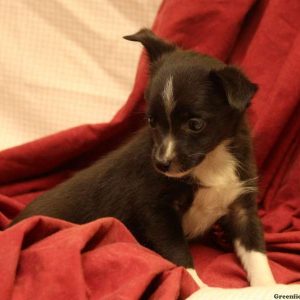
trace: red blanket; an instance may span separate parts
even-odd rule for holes
[[[268,254],[276,280],[282,283],[300,283],[300,150],[299,143],[300,115],[300,17],[300,2],[296,0],[282,1],[278,0],[266,1],[245,0],[241,1],[181,1],[165,0],[160,8],[154,26],[154,31],[186,49],[191,49],[213,55],[227,62],[240,65],[254,82],[259,83],[260,89],[249,112],[259,170],[261,191],[258,199],[261,217],[265,228]],[[85,299],[137,299],[143,296],[158,299],[175,299],[179,296],[185,297],[197,288],[185,271],[139,245],[122,224],[113,219],[103,219],[81,226],[50,218],[34,217],[0,233],[0,299]],[[143,123],[142,112],[144,108],[143,92],[147,78],[147,58],[143,55],[139,65],[133,90],[126,104],[109,124],[86,125],[71,129],[0,153],[0,228],[4,229],[11,219],[29,202],[39,194],[69,177],[76,171],[117,146]],[[247,285],[245,274],[234,254],[222,244],[222,236],[215,234],[205,244],[195,243],[191,246],[197,269],[202,279],[210,285],[222,287],[241,287]]]

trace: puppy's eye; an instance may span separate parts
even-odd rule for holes
[[[188,128],[189,130],[194,132],[198,132],[202,131],[205,127],[206,124],[204,120],[200,119],[190,119],[188,122]]]
[[[148,123],[151,128],[155,128],[156,124],[155,119],[151,116],[149,116],[148,119]]]

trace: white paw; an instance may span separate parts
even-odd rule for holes
[[[262,280],[252,281],[250,285],[252,286],[250,287],[265,287],[277,285],[276,281],[272,278],[270,278],[266,280]]]

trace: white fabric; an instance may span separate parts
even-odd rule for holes
[[[124,104],[132,87],[137,63],[141,48],[138,44],[121,39],[123,35],[131,34],[146,26],[151,26],[155,16],[161,0],[51,0],[47,1],[35,0],[2,0],[0,6],[0,149],[5,149],[68,128],[87,123],[96,123],[109,121],[118,109]]]
[[[203,288],[194,293],[186,299],[191,300],[215,300],[219,299],[226,300],[263,300],[286,299],[300,299],[300,285],[273,285],[275,286],[263,287],[250,287],[238,289],[228,289],[214,288],[206,287],[208,288]],[[280,295],[290,296],[291,297],[279,298]]]

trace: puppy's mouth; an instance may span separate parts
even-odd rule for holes
[[[153,161],[153,164],[157,172],[158,172],[165,175],[166,176],[174,178],[181,178],[186,176],[193,172],[194,168],[195,168],[204,160],[205,156],[206,155],[200,155],[202,156],[197,156],[197,160],[196,158],[182,163],[175,161],[170,162],[168,167],[167,168],[164,166],[160,166],[157,162]]]
[[[186,171],[169,171],[162,173],[165,175],[169,177],[176,178],[180,178],[184,177],[188,175],[192,172],[193,168],[191,169],[190,169]]]

